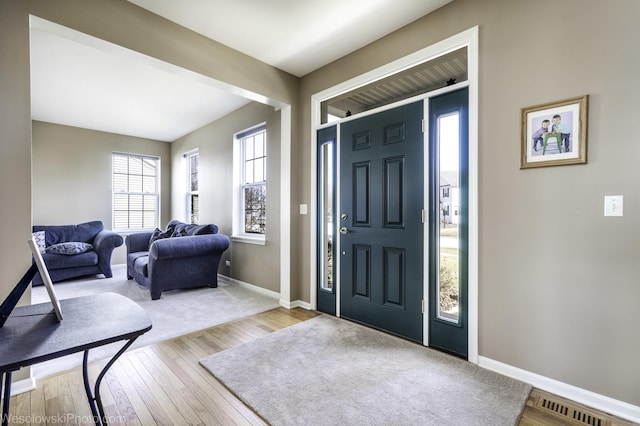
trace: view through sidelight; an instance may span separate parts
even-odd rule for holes
[[[317,310],[336,316],[336,288],[335,281],[336,243],[335,239],[336,231],[336,193],[335,189],[336,181],[336,141],[337,127],[334,126],[317,131],[318,144],[317,185],[317,215],[318,219],[317,256],[318,273],[317,278]]]
[[[333,234],[334,218],[334,186],[333,177],[334,173],[333,152],[334,148],[333,143],[329,143],[322,144],[321,151],[321,209],[322,213],[321,218],[321,239],[320,237],[321,249],[321,276],[320,285],[322,290],[332,291],[334,286],[334,261],[333,252],[334,238]]]
[[[437,118],[437,151],[439,166],[439,207],[438,258],[438,280],[437,287],[438,297],[437,318],[459,324],[459,297],[460,293],[459,258],[460,191],[459,180],[460,169],[459,160],[459,115],[457,111],[450,114],[444,115]]]

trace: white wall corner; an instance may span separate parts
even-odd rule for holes
[[[537,388],[584,405],[633,422],[640,423],[640,407],[599,394],[540,375],[485,357],[479,356],[479,366],[506,376],[528,383]]]
[[[291,310],[289,309],[300,308],[308,310],[313,310],[310,303],[299,300],[297,300],[289,302],[282,299],[279,302],[282,307]]]

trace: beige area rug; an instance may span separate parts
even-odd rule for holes
[[[315,318],[203,359],[199,362],[260,416],[273,425],[487,425],[496,426],[517,424],[531,390],[531,386],[484,369],[459,359],[342,319],[322,315]]]
[[[124,296],[138,303],[150,316],[152,323],[152,329],[137,339],[130,349],[133,349],[269,310],[279,307],[278,299],[240,285],[218,280],[218,288],[201,288],[186,290],[176,290],[164,292],[159,300],[151,300],[149,290],[126,278],[126,265],[117,265],[112,268],[113,278],[93,277],[66,281],[54,284],[57,296],[62,299],[82,296],[105,292],[113,292]],[[33,372],[35,377],[41,377],[80,366],[82,362],[82,352],[34,365]],[[111,357],[123,344],[119,343],[90,350],[90,361]],[[32,304],[49,302],[49,297],[44,286],[32,287]],[[108,321],[109,307],[104,306],[105,321]]]

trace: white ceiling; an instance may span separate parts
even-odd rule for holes
[[[300,77],[350,53],[404,26],[446,4],[452,0],[180,0],[128,0],[150,11],[241,52]]]
[[[32,118],[36,120],[170,142],[219,118],[249,102],[246,98],[230,94],[219,82],[115,45],[34,17],[31,26],[31,94]],[[427,14],[452,0],[180,0],[128,0],[168,19],[244,53],[297,76],[302,76],[343,56]]]

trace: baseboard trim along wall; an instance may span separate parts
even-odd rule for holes
[[[288,309],[301,308],[307,310],[311,310],[311,306],[310,303],[299,300],[296,300],[288,303],[282,300],[280,300],[280,305]]]
[[[231,284],[241,285],[239,286],[245,287],[262,294],[276,299],[280,299],[280,293],[260,287],[243,281],[228,277],[224,275],[218,274],[218,280]]]
[[[279,305],[287,309],[302,308],[307,310],[311,310],[311,306],[310,303],[299,300],[292,301],[290,302],[285,300],[280,297],[280,293],[270,290],[239,280],[223,275],[218,274],[218,280],[231,284],[236,284],[244,287],[249,288],[260,293],[274,298],[279,299]]]
[[[16,381],[11,383],[11,396],[12,396],[28,392],[32,390],[36,389],[36,380],[33,376],[28,378]],[[0,395],[4,395],[4,387],[1,387],[2,391]]]
[[[479,366],[506,376],[528,383],[537,388],[571,400],[618,417],[631,421],[640,423],[640,407],[602,395],[571,385],[524,370],[479,355]]]

